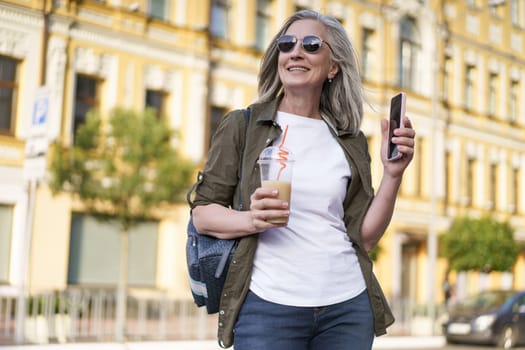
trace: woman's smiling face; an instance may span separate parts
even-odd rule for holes
[[[330,57],[330,47],[324,42],[318,51],[311,53],[304,50],[301,43],[305,36],[314,35],[320,38],[324,41],[328,39],[326,29],[322,23],[318,21],[310,19],[295,21],[288,29],[285,34],[293,36],[297,38],[297,42],[291,51],[287,52],[280,52],[278,62],[278,71],[285,91],[294,94],[302,94],[306,93],[320,96],[324,82],[329,78],[333,78],[338,70],[338,66],[332,63]]]

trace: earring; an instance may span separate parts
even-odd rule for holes
[[[332,83],[333,79],[332,78],[328,78],[328,83]]]

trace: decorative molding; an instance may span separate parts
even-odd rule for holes
[[[48,72],[52,71],[57,75],[53,76],[50,74],[46,79],[52,86],[62,86],[65,72],[65,67],[67,59],[66,44],[64,40],[56,37],[53,37],[49,40],[47,56],[48,68]]]
[[[501,71],[501,66],[500,62],[496,59],[492,58],[489,58],[488,63],[488,69],[491,73],[495,73],[499,74]]]
[[[5,54],[3,55],[19,58],[24,58],[29,51],[29,45],[28,34],[18,31],[8,29],[4,28],[0,28],[0,36],[3,40],[0,40],[0,53]]]
[[[122,20],[122,27],[128,30],[141,32],[144,30],[144,26],[143,22],[137,21],[132,20],[128,18],[126,18]]]
[[[455,19],[457,14],[455,6],[448,4],[446,4],[444,8],[444,12],[447,18],[448,17],[452,19]]]
[[[24,10],[20,11],[5,7],[0,7],[0,21],[3,23],[7,22],[15,24],[21,28],[25,28],[27,30],[29,26],[37,28],[41,28],[43,24],[43,20],[39,12],[35,12]]]
[[[84,27],[74,26],[71,31],[71,38],[84,41],[102,46],[109,47],[116,50],[120,50],[132,54],[143,56],[146,51],[150,57],[155,57],[159,59],[171,62],[179,65],[188,67],[206,69],[207,65],[207,61],[205,56],[200,56],[191,51],[174,50],[172,46],[167,47],[165,44],[157,45],[150,40],[138,39],[131,37],[119,37],[107,32],[99,31]],[[196,41],[197,44],[203,41]]]
[[[464,59],[467,64],[476,66],[478,62],[478,57],[476,53],[472,50],[470,49],[465,52]]]
[[[74,22],[72,19],[59,17],[53,17],[50,24],[50,32],[54,34],[58,34],[69,35],[70,29]]]
[[[472,142],[468,142],[465,146],[465,153],[468,159],[477,159],[477,145]]]
[[[114,55],[107,54],[103,54],[101,57],[100,61],[99,76],[103,77],[108,78],[110,74],[113,70],[112,68],[114,67],[113,64],[114,63],[116,59]]]
[[[369,29],[376,30],[378,29],[379,19],[373,14],[369,12],[363,12],[359,17],[359,21],[362,27],[368,28]]]
[[[454,57],[454,54],[456,50],[456,48],[452,43],[448,43],[444,48],[444,50],[445,54],[449,57]]]
[[[94,75],[101,77],[107,78],[111,70],[111,64],[113,60],[113,56],[106,54],[99,54],[95,53],[93,49],[88,48],[78,47],[75,52],[74,63],[75,71],[87,74]]]
[[[403,15],[407,14],[415,18],[419,17],[418,14],[419,14],[421,9],[422,9],[422,5],[420,1],[416,0],[396,0],[393,2],[393,6],[397,8]]]
[[[51,139],[58,137],[60,132],[61,118],[61,108],[64,97],[64,82],[67,59],[67,45],[64,39],[56,37],[52,37],[49,42],[47,56],[46,84],[50,89],[50,109],[49,113],[51,117],[50,119],[49,134]]]
[[[388,6],[383,8],[382,13],[383,17],[389,22],[395,23],[399,21],[405,14],[399,10],[400,9],[389,7]]]
[[[166,90],[167,77],[168,78],[166,73],[163,69],[156,65],[147,65],[145,69],[144,75],[145,87],[156,90]]]
[[[518,67],[512,66],[510,69],[510,73],[509,73],[511,80],[519,82],[521,79],[521,73]]]
[[[499,150],[491,148],[490,150],[489,148],[489,153],[488,158],[491,165],[498,165],[501,161],[501,155]]]
[[[345,18],[346,16],[346,7],[344,4],[335,2],[330,2],[328,5],[327,9],[327,13],[331,16],[335,17],[336,18]]]
[[[510,158],[510,161],[512,169],[520,169],[522,165],[521,159],[521,155],[517,153],[513,153]]]
[[[94,22],[108,26],[111,26],[113,22],[113,18],[112,16],[104,15],[99,12],[89,10],[84,8],[80,8],[78,12],[78,14],[79,18],[84,19],[89,21],[90,20]]]
[[[162,40],[167,42],[174,43],[177,39],[177,38],[174,32],[170,31],[168,31],[156,28],[149,28],[147,32],[148,37],[149,37],[156,40]]]

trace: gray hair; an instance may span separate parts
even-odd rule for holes
[[[279,37],[284,34],[293,23],[299,20],[310,19],[317,20],[326,27],[328,35],[327,41],[331,48],[331,61],[339,65],[340,70],[331,83],[325,82],[321,95],[320,108],[321,113],[329,114],[334,118],[338,128],[351,131],[355,136],[359,131],[363,113],[363,89],[360,77],[356,53],[341,23],[333,17],[324,15],[311,10],[302,10],[295,13],[287,20],[271,42],[263,56],[260,69],[258,89],[259,95],[259,102],[265,102],[275,99],[282,91],[282,84],[278,72],[278,57],[279,53],[276,42]]]

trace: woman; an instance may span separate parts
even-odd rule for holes
[[[215,134],[207,163],[192,206],[194,224],[200,233],[222,238],[239,238],[239,243],[228,273],[221,300],[218,335],[221,346],[244,350],[266,349],[279,350],[371,349],[374,335],[382,335],[393,321],[393,317],[372,271],[372,264],[367,254],[379,241],[391,219],[403,173],[413,157],[415,133],[408,118],[403,118],[405,128],[396,129],[393,141],[404,156],[396,161],[386,161],[388,120],[381,120],[382,140],[381,155],[384,171],[380,186],[375,196],[371,185],[370,160],[366,138],[359,129],[362,116],[362,89],[353,48],[341,24],[333,18],[304,9],[292,15],[277,34],[264,55],[259,78],[259,101],[250,106],[251,116],[243,149],[244,121],[242,110],[233,111],[226,116]],[[291,204],[279,200],[275,189],[261,188],[257,159],[264,147],[283,144],[294,153],[295,159],[292,187]],[[268,219],[288,218],[288,224],[271,224]],[[245,210],[235,210],[240,191]],[[243,153],[243,171],[239,173],[239,157]]]

